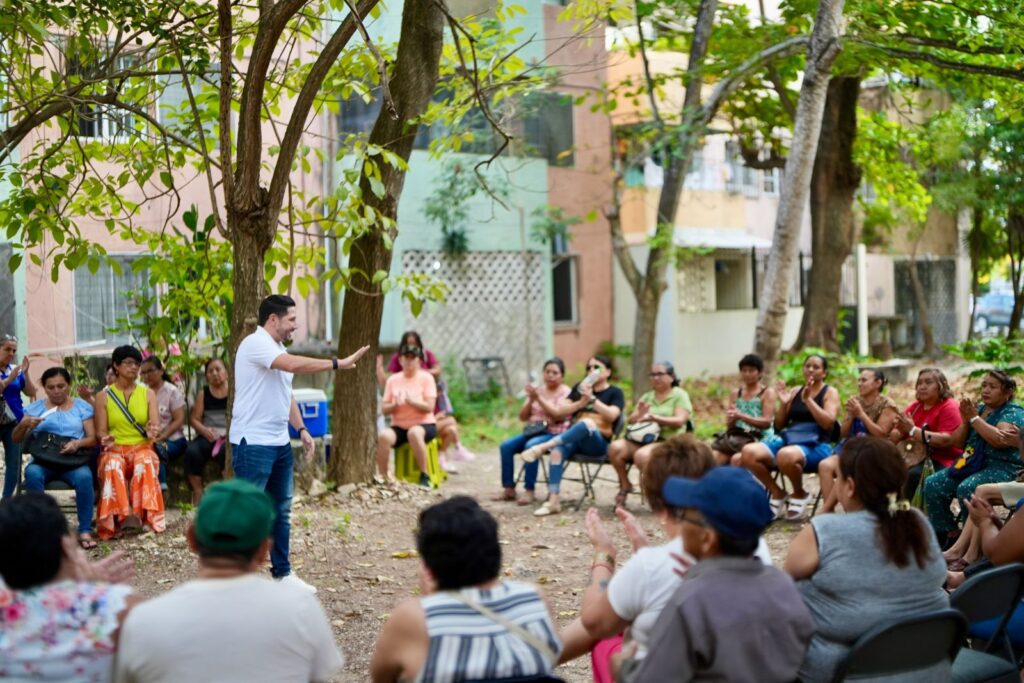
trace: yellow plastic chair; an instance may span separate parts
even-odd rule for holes
[[[406,443],[395,450],[395,475],[397,479],[416,484],[419,483],[421,473],[417,465],[410,445]],[[428,470],[427,474],[432,488],[438,488],[447,479],[447,473],[440,467],[438,441],[436,438],[427,443],[427,464]]]

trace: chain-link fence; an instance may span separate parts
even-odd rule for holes
[[[956,261],[952,258],[917,258],[917,271],[926,302],[927,315],[933,331],[934,340],[937,345],[958,343],[958,309],[956,279]],[[909,346],[914,351],[921,351],[923,347],[923,337],[920,330],[919,315],[913,291],[909,259],[895,260],[895,307],[897,315],[904,316],[909,324]]]

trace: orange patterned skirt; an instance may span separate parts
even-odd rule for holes
[[[131,515],[136,516],[143,524],[151,527],[154,532],[163,532],[166,528],[163,497],[158,478],[159,459],[149,443],[132,446],[115,446],[106,449],[100,459],[98,469],[101,490],[96,523],[99,538],[106,540],[116,536],[121,523]]]

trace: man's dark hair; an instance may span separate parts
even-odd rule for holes
[[[718,545],[720,553],[724,556],[735,557],[751,557],[756,551],[759,544],[759,537],[743,538],[737,538],[722,534],[716,530],[718,538]]]
[[[764,361],[759,355],[751,353],[741,358],[738,365],[741,370],[745,367],[749,367],[754,368],[760,372],[764,372]]]
[[[231,551],[213,550],[205,547],[196,539],[196,552],[201,560],[210,561],[217,561],[218,565],[230,564],[237,565],[242,568],[249,566],[260,549],[259,545],[249,550],[239,551]]]
[[[466,496],[456,496],[421,511],[416,540],[418,552],[436,580],[439,590],[451,590],[476,585],[495,579],[499,574],[501,563],[501,549],[498,539],[498,526],[496,520],[473,499]]]
[[[41,385],[45,387],[47,381],[55,376],[61,376],[69,385],[71,382],[71,375],[64,367],[57,366],[46,369],[43,373],[40,381]]]
[[[288,309],[296,306],[295,301],[290,296],[274,294],[267,297],[261,302],[258,311],[258,325],[263,327],[271,315],[276,315],[282,317],[287,314]]]
[[[59,571],[63,552],[60,540],[69,533],[68,521],[54,499],[42,492],[30,491],[20,495],[0,501],[0,575],[10,589],[22,590],[45,584],[53,579]]]
[[[142,354],[136,347],[129,345],[123,345],[115,348],[112,353],[112,362],[116,373],[116,366],[131,358],[141,365],[142,361]]]

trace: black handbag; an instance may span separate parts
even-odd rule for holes
[[[536,422],[528,422],[524,427],[522,432],[524,437],[531,438],[547,433],[549,426],[546,421],[540,421]]]
[[[71,437],[60,436],[49,432],[39,432],[31,432],[25,441],[24,448],[32,457],[35,463],[48,468],[62,470],[71,470],[87,464],[89,460],[90,453],[89,449],[81,448],[71,453],[64,454],[59,451],[68,443],[75,440]]]
[[[745,445],[759,441],[762,436],[762,431],[753,429],[747,429],[739,427],[733,427],[728,429],[723,433],[716,433],[711,445],[712,449],[728,455],[732,455],[741,451]]]

